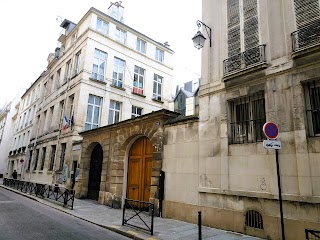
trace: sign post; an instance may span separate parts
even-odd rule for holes
[[[283,215],[282,196],[281,185],[280,176],[280,172],[278,156],[278,149],[281,149],[281,142],[276,140],[278,136],[279,132],[278,126],[275,123],[271,122],[266,122],[263,127],[263,131],[266,136],[269,140],[264,140],[263,143],[264,148],[269,149],[275,149],[276,157],[277,176],[278,188],[279,197],[280,211],[281,224],[282,240],[285,240],[284,223]]]

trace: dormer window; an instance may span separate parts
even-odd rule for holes
[[[163,62],[164,56],[164,52],[162,50],[158,49],[156,49],[156,54],[155,59],[160,62]]]
[[[97,31],[101,32],[102,34],[106,35],[108,34],[108,30],[109,24],[106,22],[98,18],[97,20],[96,27]]]
[[[121,29],[117,28],[116,29],[116,40],[123,44],[126,44],[127,32]]]
[[[136,50],[138,51],[145,54],[146,52],[146,42],[138,38],[137,37]]]

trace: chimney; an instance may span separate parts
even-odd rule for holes
[[[110,2],[110,5],[108,9],[108,15],[117,20],[123,23],[124,23],[123,15],[124,13],[124,7],[120,4],[122,4],[122,1],[118,1],[120,2],[114,2],[116,3]]]

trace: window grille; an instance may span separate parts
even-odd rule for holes
[[[266,121],[265,108],[265,103],[264,94],[265,93],[261,92],[250,96],[246,96],[230,101],[230,110],[231,116],[230,120],[231,134],[231,144],[260,142],[266,139],[264,135],[262,130],[263,126]]]
[[[309,135],[312,136],[320,136],[320,81],[316,82],[317,81],[313,81],[308,83],[307,82],[306,91],[306,112],[308,125]]]
[[[245,223],[246,226],[251,227],[258,229],[264,229],[263,226],[263,219],[261,214],[257,211],[253,210],[250,210],[246,212],[246,216]]]

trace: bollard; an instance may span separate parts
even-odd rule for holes
[[[198,211],[198,239],[201,240],[202,239],[201,224],[201,211]]]

